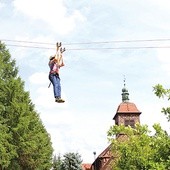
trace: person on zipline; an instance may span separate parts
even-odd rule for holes
[[[65,102],[61,97],[61,86],[60,82],[59,71],[60,67],[64,66],[63,57],[62,59],[62,54],[63,52],[61,47],[60,49],[61,45],[61,42],[59,46],[57,42],[57,51],[56,55],[52,56],[50,56],[49,61],[49,65],[48,63],[50,70],[49,75],[49,79],[53,86],[53,90],[55,99],[55,101],[59,103],[63,103]]]

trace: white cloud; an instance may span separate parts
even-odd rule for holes
[[[159,49],[157,50],[157,54],[158,60],[159,60],[161,64],[161,68],[165,71],[168,73],[166,74],[170,74],[170,66],[169,68],[170,64],[170,49]]]
[[[65,103],[61,103],[61,104],[56,103],[54,97],[52,84],[51,84],[49,89],[48,87],[50,81],[47,81],[49,82],[42,86],[39,86],[36,90],[31,92],[34,104],[41,110],[41,108],[43,113],[44,111],[43,109],[47,110],[47,112],[50,111],[51,113],[55,113],[56,109],[56,107],[62,109],[67,108],[69,104],[69,102],[66,95],[65,94],[65,93],[62,89],[62,97],[65,101]],[[39,73],[37,73],[33,75],[31,82],[35,81],[35,83],[39,83],[36,81],[40,81],[44,79],[43,74]],[[42,79],[40,78],[41,76],[43,77]],[[44,84],[45,82],[47,80],[44,80]]]
[[[165,115],[161,112],[162,108],[163,107],[167,107],[167,105],[165,105],[166,101],[162,100],[157,100],[160,102],[155,105],[153,102],[153,104],[149,103],[149,105],[147,102],[141,105],[142,110],[141,119],[141,124],[147,124],[150,130],[153,131],[153,130],[152,126],[156,123],[160,123],[161,127],[168,132],[169,132],[170,127],[168,123],[167,125],[167,119]]]
[[[48,77],[47,73],[42,72],[38,72],[36,73],[35,73],[29,77],[29,79],[30,83],[35,84],[41,85],[40,84],[42,85],[43,84],[48,84],[49,81],[47,77]]]
[[[95,144],[96,146],[96,141],[98,141],[98,145],[102,146],[107,147],[107,138],[103,138],[103,126],[98,122],[93,121],[95,120],[88,120],[83,116],[76,116],[75,113],[69,112],[64,111],[64,112],[56,108],[55,112],[51,113],[49,110],[48,116],[48,118],[46,114],[41,114],[41,118],[44,119],[43,122],[47,123],[47,127],[48,132],[50,132],[52,139],[53,145],[55,149],[56,154],[60,153],[73,152],[79,152],[82,156],[82,158],[86,158],[86,161],[90,163],[93,158],[93,151],[96,151]],[[98,153],[102,152],[102,149],[97,149]],[[98,135],[97,131],[100,131],[100,135]]]
[[[62,97],[65,101],[66,99],[65,103],[61,103],[61,104],[56,103],[54,97],[53,93],[53,89],[49,89],[46,87],[47,88],[42,88],[41,87],[38,91],[40,91],[40,89],[42,90],[42,93],[38,93],[36,99],[35,98],[34,102],[38,108],[39,107],[46,109],[55,109],[56,107],[59,108],[67,108],[68,104],[68,100],[63,96],[65,95],[61,95],[64,97]]]
[[[52,39],[51,37],[45,36],[42,33],[42,35],[35,37],[27,36],[29,35],[25,36],[16,35],[15,39],[14,37],[14,42],[12,42],[13,45],[17,45],[19,47],[12,47],[12,50],[10,51],[12,55],[12,57],[18,60],[18,62],[19,64],[22,59],[29,57],[29,58],[30,63],[32,59],[30,57],[31,56],[33,52],[37,52],[38,56],[37,57],[41,56],[41,62],[47,62],[49,58],[49,56],[54,54],[56,51],[56,40]],[[31,46],[36,47],[38,48],[24,48]],[[28,61],[24,60],[25,61],[26,61],[28,65]],[[43,47],[45,48],[47,49],[43,49]],[[31,64],[32,66],[34,65],[32,64]],[[22,42],[23,41],[25,42]]]
[[[43,120],[44,123],[45,121],[47,125],[52,128],[59,126],[60,126],[64,125],[62,126],[64,127],[68,125],[70,125],[70,123],[75,124],[76,120],[76,118],[72,112],[62,108],[58,107],[60,105],[58,104],[54,102],[52,103],[55,103],[55,108],[50,108],[48,109],[48,113],[47,112],[41,113],[41,117]],[[51,105],[51,103],[49,103],[47,104]],[[48,114],[48,116],[46,115]]]
[[[77,10],[73,11],[71,15],[67,15],[67,9],[64,5],[62,0],[45,0],[43,1],[39,0],[33,1],[35,0],[15,0],[14,3],[14,7],[17,9],[15,10],[23,13],[27,16],[32,18],[33,19],[41,20],[45,22],[51,29],[62,34],[65,34],[71,31],[75,28],[77,20],[82,22],[84,19],[83,15]]]
[[[169,10],[170,1],[168,0],[150,0],[152,4],[159,6],[157,7],[164,10]]]
[[[4,7],[6,5],[4,3],[0,2],[0,9]]]

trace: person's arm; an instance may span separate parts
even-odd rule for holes
[[[59,66],[61,67],[65,66],[64,62],[62,57],[60,57],[60,59],[59,64],[60,62]]]
[[[60,43],[56,43],[56,52],[55,57],[53,61],[56,62],[59,66],[60,64],[60,54],[61,42]]]
[[[65,65],[63,59],[63,53],[65,50],[65,48],[60,48],[59,62],[59,66],[61,67]]]

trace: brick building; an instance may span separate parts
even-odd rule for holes
[[[113,117],[113,121],[114,119],[116,125],[123,125],[127,126],[129,125],[132,127],[134,127],[136,123],[140,123],[140,116],[141,112],[139,111],[134,103],[130,102],[129,101],[129,95],[128,91],[125,86],[125,83],[124,86],[122,90],[122,101],[119,105],[116,112],[115,116]],[[91,165],[90,168],[88,164],[88,169],[83,168],[85,169],[82,170],[111,170],[110,165],[111,161],[115,160],[114,159],[111,152],[111,145],[109,145],[103,152],[102,151]],[[123,135],[124,134],[119,134],[115,137],[117,138],[121,138]]]

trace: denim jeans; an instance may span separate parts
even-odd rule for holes
[[[56,98],[57,97],[61,98],[61,88],[60,79],[58,75],[54,74],[49,74],[49,79],[51,82],[53,86],[54,97]]]

